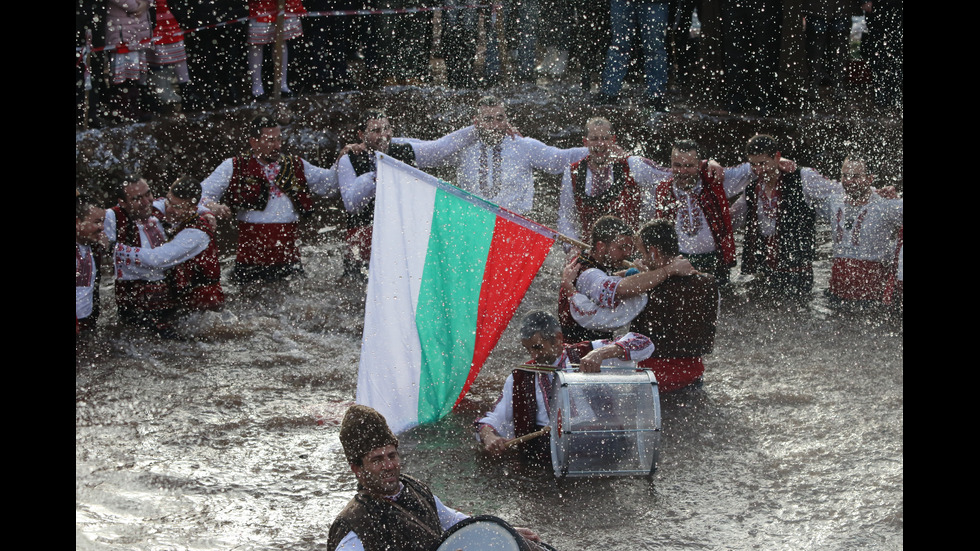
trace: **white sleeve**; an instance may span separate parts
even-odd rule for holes
[[[320,196],[327,197],[335,196],[339,192],[337,171],[333,168],[322,168],[314,165],[303,159],[304,174],[306,178],[307,185],[312,192]]]
[[[653,161],[637,156],[631,156],[627,158],[633,179],[645,189],[653,190],[659,182],[671,178],[672,174],[669,168],[659,167]]]
[[[117,223],[115,213],[115,211],[111,209],[105,209],[104,230],[103,230],[110,243],[115,243],[117,240]]]
[[[149,273],[158,273],[162,270],[166,270],[193,258],[205,250],[210,242],[208,235],[202,230],[190,228],[181,231],[170,241],[155,248],[128,247],[120,244],[116,249],[114,256],[117,267],[122,263],[127,266],[127,271],[135,274],[144,269]]]
[[[593,267],[582,272],[578,277],[576,281],[576,289],[587,297],[595,304],[601,308],[612,308],[618,305],[616,294],[619,285],[623,278],[618,276],[610,276],[601,270]]]
[[[547,145],[537,140],[526,138],[527,152],[533,168],[553,174],[561,174],[567,166],[586,157],[589,149],[585,147],[562,149]]]
[[[512,404],[513,388],[513,375],[508,375],[499,398],[492,411],[488,412],[485,416],[478,421],[478,424],[483,424],[491,426],[498,434],[506,438],[512,438],[514,434],[513,423],[513,408]],[[477,433],[477,439],[479,442],[479,436]]]
[[[460,522],[470,517],[469,516],[444,505],[437,496],[433,496],[435,500],[440,525],[444,532],[459,522]]]
[[[753,179],[753,173],[751,169],[751,165],[747,162],[735,166],[724,169],[724,180],[723,185],[727,197],[731,198],[741,193],[743,193],[749,184]]]
[[[829,198],[835,195],[840,195],[844,193],[843,187],[839,182],[825,177],[815,170],[810,168],[801,168],[801,177],[804,195],[812,207],[822,210],[826,210],[826,203]]]
[[[570,238],[581,240],[580,235],[580,221],[577,216],[574,196],[574,192],[572,187],[570,165],[565,168],[560,189],[557,228],[558,232]]]
[[[414,151],[416,164],[420,169],[429,168],[441,165],[444,161],[457,153],[467,146],[471,145],[477,141],[478,134],[474,126],[468,126],[435,140],[427,141],[410,141]]]
[[[375,194],[376,188],[375,172],[371,171],[357,176],[348,155],[344,155],[340,160],[337,169],[340,193],[345,207],[348,212],[357,212],[365,206]]]
[[[223,162],[206,178],[201,183],[202,191],[202,195],[198,210],[207,209],[203,206],[210,202],[220,202],[222,196],[230,184],[234,168],[233,159],[229,158]]]
[[[628,332],[613,343],[623,348],[627,352],[628,360],[639,362],[648,359],[654,351],[655,346],[649,337],[635,332]]]

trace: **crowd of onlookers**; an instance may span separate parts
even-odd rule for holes
[[[778,112],[789,102],[839,101],[856,81],[870,83],[879,108],[902,106],[903,8],[901,0],[717,0],[604,0],[294,0],[286,0],[282,22],[276,20],[278,0],[91,0],[76,2],[76,126],[83,127],[152,118],[156,115],[245,104],[274,97],[376,88],[384,85],[437,83],[456,88],[477,88],[549,78],[582,88],[598,104],[639,103],[661,111],[670,108],[669,86],[682,86],[711,95],[718,107],[732,112],[766,114]],[[857,15],[865,21],[857,52],[851,33]]]

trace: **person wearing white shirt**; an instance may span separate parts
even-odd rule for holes
[[[249,124],[249,139],[250,155],[226,159],[202,183],[201,210],[209,210],[219,218],[227,218],[234,210],[237,220],[238,238],[234,279],[241,284],[261,280],[278,280],[303,272],[298,243],[298,225],[301,215],[313,212],[313,195],[328,197],[339,193],[336,169],[320,168],[295,155],[281,155],[282,133],[278,122],[267,116],[259,116]]]
[[[586,147],[562,149],[547,145],[535,139],[515,135],[502,102],[497,98],[489,96],[481,99],[476,106],[473,122],[480,138],[475,143],[448,157],[441,165],[451,166],[456,169],[456,186],[518,214],[528,214],[534,206],[534,172],[538,170],[553,174],[561,174],[570,164],[583,158],[589,152]]]

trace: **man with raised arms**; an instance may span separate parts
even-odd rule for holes
[[[356,151],[352,151],[341,157],[338,163],[338,176],[340,191],[347,214],[347,253],[345,257],[345,275],[357,274],[368,264],[370,257],[376,187],[375,152],[383,153],[412,166],[422,169],[436,166],[448,157],[476,141],[476,130],[471,125],[436,140],[428,141],[416,140],[393,143],[393,130],[388,116],[380,110],[369,110],[362,115],[358,127],[358,136],[361,141]]]
[[[317,167],[296,155],[281,155],[282,132],[278,122],[265,115],[254,118],[247,127],[249,154],[224,160],[202,183],[201,208],[211,210],[218,218],[225,218],[236,212],[238,235],[235,265],[233,276],[237,283],[278,280],[303,272],[298,244],[298,225],[302,215],[310,214],[314,207],[313,195],[330,196],[338,192],[336,170]]]

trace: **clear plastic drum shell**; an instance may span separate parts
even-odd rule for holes
[[[653,473],[658,462],[661,431],[661,415],[658,385],[652,371],[603,367],[601,374],[590,374],[573,371],[556,371],[552,381],[549,404],[552,465],[556,477],[615,476],[645,476]]]

